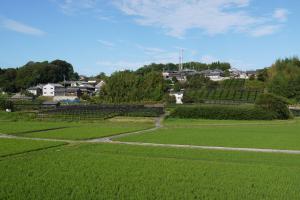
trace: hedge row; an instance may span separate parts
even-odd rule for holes
[[[248,106],[242,105],[244,106],[214,105],[199,105],[195,106],[186,106],[178,107],[171,112],[170,117],[177,118],[198,118],[207,119],[230,120],[271,120],[276,118],[276,113],[264,110],[264,109],[258,107],[247,105]]]

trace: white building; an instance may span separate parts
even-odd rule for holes
[[[38,96],[42,94],[43,85],[41,84],[36,85],[38,86],[31,87],[27,89],[28,92],[36,96]]]
[[[43,96],[59,96],[58,94],[58,90],[60,91],[64,88],[61,84],[49,83],[43,86]]]
[[[95,92],[99,92],[101,89],[105,84],[105,83],[102,79],[95,87]]]
[[[230,74],[231,78],[237,78],[244,79],[248,79],[249,77],[246,72],[238,70],[239,69],[233,68],[231,69],[229,69]]]

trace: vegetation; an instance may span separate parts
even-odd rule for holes
[[[298,101],[300,100],[300,62],[299,58],[295,57],[294,58],[290,58],[282,59],[277,60],[271,67],[261,70],[258,75],[258,80],[265,82],[268,90],[271,93],[291,99],[294,99]]]
[[[278,119],[288,119],[292,117],[292,116],[289,110],[287,100],[282,97],[274,95],[274,94],[267,93],[265,94],[261,94],[257,100],[256,103],[257,106],[262,108],[267,111],[275,113],[275,118]]]
[[[122,71],[120,72],[115,72],[108,78],[106,83],[100,92],[99,96],[96,100],[97,102],[114,103],[119,103],[154,102],[161,101],[163,98],[166,90],[166,86],[163,79],[162,75],[158,72],[152,71],[148,73],[141,74],[136,72],[128,71]]]
[[[152,119],[141,121],[137,120],[136,122],[133,117],[132,120],[134,121],[125,121],[127,120],[119,121],[99,121],[94,123],[90,123],[78,122],[79,123],[71,122],[73,123],[67,122],[21,122],[23,121],[15,122],[10,122],[0,123],[0,133],[27,136],[25,137],[48,138],[71,139],[77,140],[82,139],[99,138],[101,137],[113,135],[147,129],[153,127],[154,123]],[[127,119],[130,120],[131,118]]]
[[[191,118],[198,119],[196,118],[207,119],[231,120],[267,120],[276,119],[274,113],[251,105],[237,105],[233,106],[229,105],[218,105],[212,104],[214,105],[204,105],[184,106],[180,106],[176,108],[171,112],[170,117],[173,118]]]
[[[43,149],[47,149],[47,148],[60,146],[66,143],[61,142],[53,142],[43,141],[25,140],[7,139],[1,138],[0,141],[0,159],[1,161],[1,157],[5,157],[14,155],[28,152],[33,151],[35,151]]]
[[[299,142],[300,136],[299,132],[300,124],[299,119],[295,120],[281,121],[256,121],[214,120],[179,119],[170,118],[164,123],[165,127],[149,134],[132,135],[120,138],[117,140],[133,142],[158,143],[163,144],[185,144],[190,145],[213,146],[232,147],[255,148],[278,149],[287,149],[300,150],[300,146]]]
[[[14,106],[13,107],[13,102],[7,99],[4,99],[0,98],[0,112],[2,109],[2,111],[7,109],[11,109],[12,110]]]
[[[35,132],[24,134],[22,134],[28,137],[47,138],[71,139],[73,140],[88,139],[104,137],[113,135],[117,135],[123,133],[132,132],[152,128],[154,124],[153,121],[141,122],[133,122],[135,123],[125,121],[121,122],[114,122],[104,121],[97,123],[85,123],[87,124],[82,123],[74,124],[74,126],[69,128],[54,130],[43,132]]]
[[[0,133],[9,134],[16,134],[16,135],[29,133],[37,131],[37,132],[41,131],[45,131],[53,129],[58,129],[71,127],[75,125],[75,123],[65,122],[51,122],[31,121],[25,121],[22,120],[18,121],[4,121],[6,122],[0,121]]]
[[[194,69],[200,71],[210,69],[220,69],[224,71],[228,71],[231,67],[230,63],[222,62],[221,62],[217,61],[219,62],[214,62],[210,64],[203,63],[197,62],[191,62],[183,63],[183,69]],[[158,72],[169,71],[178,71],[178,65],[172,63],[164,64],[159,64],[151,63],[153,64],[143,66],[137,70],[137,73],[142,74],[148,73],[154,71]]]
[[[147,147],[106,144],[82,144],[53,148],[46,150],[28,153],[12,157],[0,158],[0,178],[1,182],[0,199],[282,199],[300,199],[298,188],[300,177],[300,159],[299,155],[234,152],[213,151],[186,149]]]
[[[26,89],[31,86],[34,86],[38,84],[49,83],[56,83],[64,80],[64,78],[67,80],[77,80],[79,75],[73,71],[73,66],[65,61],[59,60],[55,60],[49,63],[48,61],[42,62],[29,62],[25,65],[23,67],[17,68],[0,69],[0,87],[3,91],[12,93],[13,92],[17,92]]]
[[[184,103],[202,103],[205,101],[217,101],[220,103],[223,101],[228,101],[244,103],[254,103],[257,97],[262,93],[263,89],[262,85],[258,84],[257,85],[257,81],[251,81],[243,79],[228,79],[220,82],[220,83],[212,81],[200,75],[195,75],[197,76],[190,77],[187,84],[188,86],[184,94],[183,99]]]

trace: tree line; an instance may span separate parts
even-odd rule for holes
[[[183,69],[193,69],[199,71],[210,69],[212,70],[217,69],[219,69],[225,71],[225,72],[229,70],[231,67],[230,63],[225,62],[221,62],[217,61],[219,62],[214,62],[210,64],[203,63],[199,62],[191,62],[183,63]],[[158,72],[167,71],[175,71],[179,70],[179,68],[178,64],[170,63],[165,64],[161,64],[151,63],[153,64],[143,66],[137,70],[137,73],[141,74],[153,71],[160,71]]]
[[[260,71],[257,77],[258,80],[264,82],[267,91],[274,94],[290,99],[300,102],[300,61],[298,57],[293,57],[291,58],[279,59],[271,66]]]
[[[60,82],[64,80],[64,79],[69,80],[78,80],[79,78],[78,74],[74,71],[73,66],[69,63],[65,61],[61,60],[55,60],[51,62],[46,61],[44,62],[29,62],[23,66],[18,68],[14,68],[2,69],[0,67],[0,89],[6,92],[12,93],[17,92],[23,89],[39,84],[50,83],[48,82],[55,83]]]

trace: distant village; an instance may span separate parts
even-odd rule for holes
[[[87,80],[86,77],[81,76],[79,81],[66,81],[59,83],[37,84],[36,86],[28,88],[27,92],[35,96],[42,96],[51,98],[53,102],[74,102],[78,101],[83,95],[94,96],[98,94],[101,90],[101,88],[105,85],[105,81]],[[234,69],[229,69],[229,75],[225,76],[225,72],[219,69],[198,71],[191,69],[184,69],[176,71],[163,71],[162,75],[165,80],[174,80],[174,78],[180,82],[185,82],[188,76],[192,76],[198,74],[200,74],[208,78],[213,81],[219,81],[236,78],[239,79],[248,79],[252,76],[256,76],[256,71],[242,71],[232,68]],[[177,92],[170,90],[170,95],[175,96],[177,104],[182,104],[183,91]],[[32,98],[22,94],[18,93],[11,97],[14,99],[27,99]]]
[[[213,81],[222,81],[228,79],[248,79],[252,76],[253,77],[255,77],[257,73],[256,71],[241,71],[237,69],[233,68],[229,70],[229,76],[226,76],[224,71],[219,69],[215,69],[213,70],[209,69],[201,71],[198,71],[190,69],[185,69],[177,71],[167,71],[162,73],[163,76],[165,80],[172,80],[175,78],[180,82],[185,82],[187,81],[187,77],[199,74],[204,76],[208,78]],[[183,90],[179,92],[175,92],[172,90],[170,90],[170,94],[171,96],[175,96],[176,102],[176,104],[183,104],[183,94],[184,90]]]

